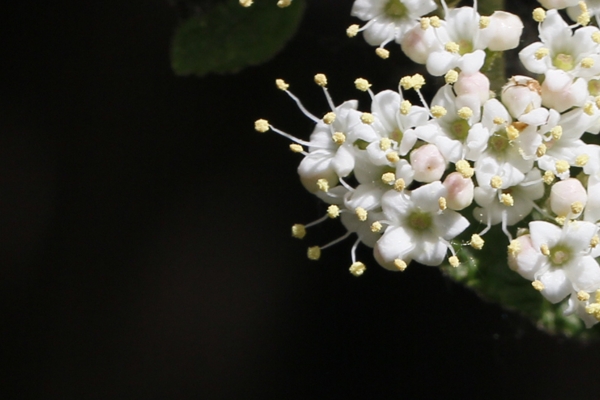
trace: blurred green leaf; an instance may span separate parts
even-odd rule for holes
[[[175,33],[171,54],[171,65],[176,75],[192,75],[202,76],[210,72],[223,73],[234,73],[245,67],[262,63],[273,57],[296,32],[305,7],[304,0],[294,0],[291,6],[283,9],[276,7],[276,0],[257,0],[251,7],[245,8],[240,5],[238,0],[227,0],[214,6],[205,14],[192,17],[182,23]]]

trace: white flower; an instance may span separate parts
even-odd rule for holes
[[[415,25],[418,18],[438,8],[433,0],[356,0],[353,5],[351,15],[359,18],[364,21],[369,21],[361,30],[367,43],[375,46],[384,45],[393,40],[399,43],[406,32]]]
[[[516,251],[512,264],[523,277],[541,282],[541,294],[553,303],[559,302],[572,292],[585,291],[595,291],[600,285],[600,267],[596,261],[590,254],[590,242],[598,230],[596,225],[588,222],[580,221],[571,221],[566,223],[562,229],[555,225],[542,221],[534,221],[529,223],[531,246],[526,248],[523,241],[520,245],[521,249]]]
[[[468,220],[455,211],[449,210],[440,211],[439,198],[447,196],[447,189],[438,181],[420,187],[409,194],[392,191],[387,192],[382,198],[382,208],[388,219],[388,227],[383,235],[376,244],[376,254],[381,264],[387,268],[394,269],[393,264],[395,260],[402,260],[407,265],[412,259],[424,265],[436,266],[442,263],[450,245],[448,241],[454,238],[470,225]]]

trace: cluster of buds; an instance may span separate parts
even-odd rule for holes
[[[352,14],[368,22],[363,26],[353,25],[347,30],[350,37],[362,31],[367,42],[378,47],[377,53],[385,59],[387,43],[395,41],[409,58],[426,66],[428,74],[445,77],[445,83],[428,103],[420,92],[426,81],[421,74],[401,78],[397,90],[372,91],[370,83],[361,77],[354,82],[357,89],[370,94],[370,107],[360,112],[357,99],[335,104],[327,89],[327,78],[319,73],[314,80],[322,89],[331,109],[320,118],[310,113],[290,91],[287,83],[279,78],[276,83],[316,125],[308,141],[279,130],[261,118],[254,125],[259,132],[271,130],[292,140],[291,150],[304,156],[297,170],[305,188],[329,205],[326,215],[310,224],[294,224],[292,235],[302,239],[309,228],[328,219],[339,218],[348,233],[328,244],[308,248],[309,259],[317,260],[324,249],[354,234],[350,272],[360,277],[367,267],[355,257],[359,243],[373,248],[375,260],[386,269],[403,272],[412,261],[429,266],[449,265],[460,268],[462,247],[469,246],[480,251],[491,228],[503,231],[507,239],[509,267],[532,282],[532,288],[554,304],[569,298],[565,313],[578,315],[589,327],[600,320],[600,266],[596,260],[600,255],[600,147],[586,139],[600,132],[600,29],[588,25],[595,11],[584,2],[540,1],[544,6],[560,3],[577,22],[569,26],[556,9],[535,9],[532,16],[538,24],[540,41],[527,46],[518,53],[522,63],[535,77],[513,76],[496,95],[490,91],[490,81],[480,70],[491,53],[517,48],[523,27],[519,17],[500,10],[488,17],[479,15],[475,7],[443,8],[444,18],[423,16],[437,9],[434,1],[376,0],[356,0]],[[403,93],[414,90],[420,104],[412,104]]]

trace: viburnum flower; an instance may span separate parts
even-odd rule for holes
[[[441,264],[445,256],[451,248],[449,241],[454,238],[469,226],[468,220],[455,211],[447,209],[440,210],[440,198],[447,197],[447,190],[441,182],[437,181],[422,186],[414,190],[410,194],[394,191],[387,192],[382,199],[382,208],[387,218],[386,222],[388,226],[384,233],[375,246],[375,254],[381,264],[385,267],[393,270],[398,268],[398,264],[407,265],[413,260],[425,265],[434,266]]]
[[[557,303],[574,291],[594,291],[600,287],[600,266],[590,252],[592,240],[597,234],[599,228],[594,224],[583,221],[569,221],[561,228],[545,221],[531,221],[529,225],[530,234],[518,239],[519,244],[513,248],[513,252],[509,249],[509,255],[517,272],[527,279],[534,281],[536,289],[540,291],[544,297],[553,303]]]
[[[437,7],[433,0],[356,0],[353,5],[351,13],[354,16],[359,18],[364,21],[369,21],[361,28],[355,27],[356,31],[352,34],[350,29],[348,35],[352,35],[359,31],[363,31],[363,35],[367,43],[376,46],[382,46],[394,40],[399,43],[405,33],[417,23],[418,18],[435,10]]]

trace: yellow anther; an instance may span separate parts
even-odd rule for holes
[[[458,72],[455,70],[451,69],[446,73],[444,77],[447,84],[454,84],[458,79]]]
[[[378,221],[376,221],[372,223],[370,228],[373,233],[377,233],[381,231],[383,227],[381,223]]]
[[[384,184],[391,185],[395,182],[396,178],[395,174],[392,172],[388,172],[383,174],[382,173],[381,179]]]
[[[595,43],[600,44],[600,33],[599,31],[595,31],[592,35],[592,39]]]
[[[426,17],[424,17],[420,19],[420,25],[421,29],[426,30],[431,26],[431,23],[430,18]]]
[[[491,21],[489,16],[481,16],[479,22],[479,27],[480,29],[484,29],[488,27]]]
[[[365,221],[367,220],[368,215],[367,211],[363,208],[361,207],[357,207],[355,210],[355,212],[359,220],[364,222]]]
[[[385,151],[391,148],[391,140],[388,138],[382,138],[379,145],[381,150]]]
[[[288,84],[282,79],[276,79],[276,84],[277,88],[284,91],[288,89],[289,88],[289,84]]]
[[[518,129],[513,126],[514,125],[509,125],[506,129],[507,137],[510,141],[515,140],[519,137],[519,133]]]
[[[506,123],[506,120],[501,117],[494,117],[493,122],[494,124],[499,125]]]
[[[460,265],[460,261],[459,261],[458,257],[454,256],[450,256],[448,260],[450,265],[455,268],[456,268]]]
[[[569,164],[567,161],[563,160],[559,160],[555,163],[556,170],[560,175],[569,171]]]
[[[508,193],[502,193],[500,197],[500,201],[503,205],[511,207],[514,206],[514,200],[512,195]]]
[[[512,257],[516,257],[519,253],[521,250],[521,246],[520,242],[516,239],[513,239],[510,243],[508,247],[508,252]]]
[[[416,74],[411,77],[412,85],[413,89],[418,90],[420,90],[425,84],[426,83],[424,77],[420,74]]]
[[[456,171],[460,173],[464,178],[471,178],[474,174],[474,170],[466,160],[460,160],[455,164],[456,170]]]
[[[466,120],[472,117],[473,113],[473,111],[471,108],[467,107],[461,107],[457,112],[457,116],[458,114],[459,118]]]
[[[590,20],[590,15],[588,11],[586,3],[584,1],[580,1],[578,4],[581,11],[581,14],[577,17],[577,22],[583,26],[585,26],[589,24]]]
[[[599,243],[600,245],[600,237],[598,235],[594,235],[591,240],[590,242],[590,246],[593,248],[595,248]]]
[[[564,216],[559,216],[555,218],[556,223],[562,226],[564,225],[566,221],[566,217]]]
[[[374,117],[371,113],[365,112],[363,112],[360,118],[363,123],[366,124],[372,124],[374,121]]]
[[[406,76],[402,77],[399,84],[404,90],[408,90],[412,88],[412,77],[410,76]]]
[[[596,290],[595,295],[595,301],[596,303],[600,303],[600,289],[598,290]]]
[[[290,144],[289,147],[292,152],[299,153],[303,152],[304,150],[302,146],[298,144]]]
[[[541,157],[546,154],[547,148],[547,146],[543,143],[541,143],[536,150],[536,155],[537,157]]]
[[[594,66],[594,59],[590,58],[591,57],[586,57],[581,60],[581,66],[584,68],[590,68]]]
[[[532,285],[535,290],[540,291],[544,290],[545,287],[541,281],[537,280],[536,280],[532,282]]]
[[[581,167],[585,166],[588,162],[589,160],[589,156],[586,154],[581,154],[575,158],[575,165],[579,167]]]
[[[400,192],[404,190],[406,186],[405,182],[403,178],[398,178],[394,183],[394,190],[398,191]]]
[[[253,3],[253,1],[251,0],[239,0],[239,4],[244,7],[250,7]]]
[[[582,291],[577,292],[577,299],[580,301],[588,301],[590,297],[589,293],[586,292],[581,290]]]
[[[444,116],[447,114],[447,110],[442,106],[437,105],[432,107],[431,107],[430,111],[433,117],[435,118],[439,118]]]
[[[558,125],[551,129],[550,133],[551,133],[553,139],[555,140],[559,140],[562,136],[563,131],[562,130],[562,126]]]
[[[597,108],[600,108],[600,96],[596,96],[598,97],[595,97],[594,102],[595,100],[595,104]]]
[[[460,50],[460,45],[455,42],[452,41],[445,43],[444,47],[446,51],[447,51],[454,54],[458,54]]]
[[[549,49],[547,48],[541,47],[535,51],[534,56],[537,60],[540,60],[549,54]]]
[[[400,271],[402,272],[407,269],[407,265],[403,260],[399,259],[395,259],[393,263],[396,268]]]
[[[264,119],[260,119],[255,121],[255,130],[259,132],[263,133],[269,130],[269,124],[267,120]]]
[[[481,236],[477,234],[473,234],[471,237],[470,243],[471,247],[472,247],[477,250],[481,250],[483,247],[485,242]]]
[[[550,185],[555,179],[555,175],[552,171],[548,170],[549,171],[545,171],[545,172],[542,179],[543,180],[545,184]]]
[[[346,136],[341,132],[336,132],[332,135],[332,139],[336,144],[340,145],[344,143],[346,139]]]
[[[350,266],[349,270],[351,274],[357,277],[361,276],[365,271],[366,270],[366,266],[361,262],[355,262]]]
[[[365,92],[371,87],[371,85],[367,80],[362,78],[359,78],[355,80],[355,86],[357,89],[362,91]]]
[[[359,25],[355,24],[349,26],[346,31],[347,36],[351,38],[356,36],[358,33],[360,28]]]
[[[314,247],[309,247],[307,251],[307,255],[310,260],[317,260],[320,258],[321,254],[321,250],[319,246],[312,246]]]
[[[497,189],[501,188],[503,182],[500,176],[494,175],[490,180],[490,186],[495,189]]]
[[[400,112],[402,115],[406,115],[410,112],[412,105],[409,100],[403,100],[401,103],[400,108]]]
[[[305,225],[301,224],[294,224],[292,227],[292,236],[295,238],[302,239],[304,236],[305,238],[306,232]]]
[[[576,201],[572,203],[570,207],[573,214],[579,214],[583,211],[584,207],[584,206],[581,202],[577,201]]]
[[[583,110],[587,115],[592,116],[593,116],[595,111],[594,108],[594,104],[590,102],[589,102],[584,105]]]
[[[292,1],[290,0],[280,0],[277,2],[277,6],[281,8],[284,8],[290,6]]]
[[[328,217],[332,219],[337,218],[340,214],[340,210],[338,206],[336,205],[330,205],[327,210],[327,213]]]
[[[324,192],[328,192],[329,188],[329,183],[327,180],[327,179],[322,178],[317,180],[317,185],[318,189]]]
[[[447,209],[447,201],[445,197],[439,197],[438,202],[439,208],[442,212],[443,211]]]
[[[544,21],[546,16],[546,13],[544,9],[540,8],[537,8],[533,10],[533,18],[536,22],[540,23]]]
[[[389,51],[383,48],[377,48],[375,51],[376,55],[383,59],[385,59],[389,58]]]
[[[550,251],[548,245],[546,244],[542,244],[540,247],[540,251],[544,256],[548,256],[550,255]]]
[[[442,25],[441,24],[439,17],[435,16],[431,16],[433,17],[430,17],[430,23],[434,28],[438,28]]]
[[[592,303],[585,307],[585,310],[587,314],[592,315],[597,319],[600,320],[600,304],[598,303]]]
[[[327,85],[327,79],[325,75],[320,73],[314,76],[314,80],[316,84],[322,87],[326,87]]]
[[[400,158],[397,152],[393,151],[386,154],[386,159],[391,163],[397,163],[400,159]]]
[[[323,118],[323,122],[328,125],[333,123],[334,122],[336,118],[336,114],[333,112],[329,112],[325,114]]]

